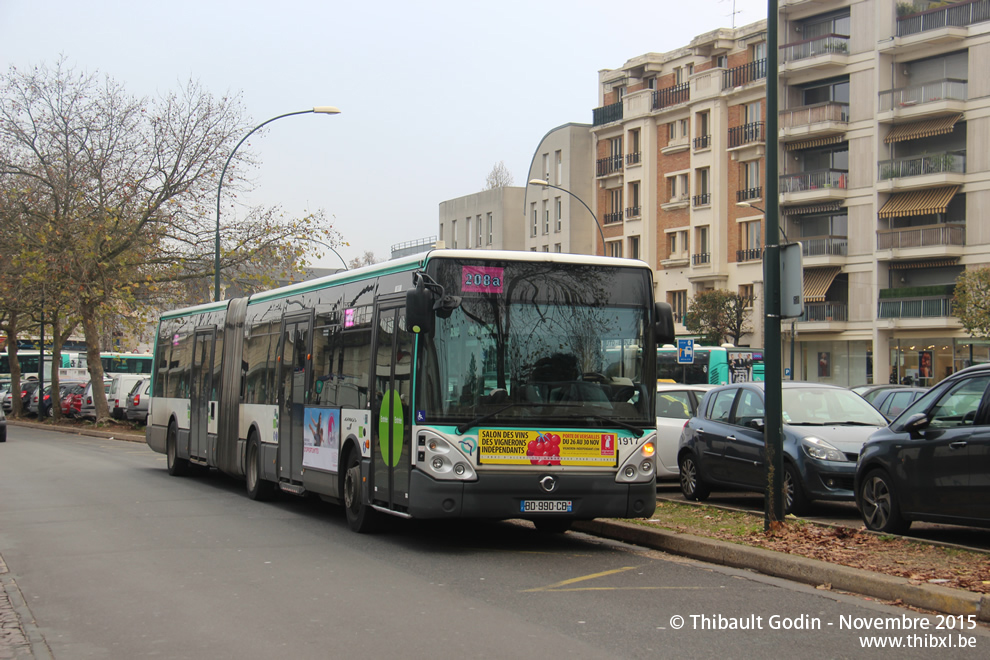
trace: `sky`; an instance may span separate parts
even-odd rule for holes
[[[279,206],[292,215],[323,208],[345,243],[315,264],[332,268],[370,251],[380,260],[390,257],[392,245],[437,235],[440,202],[480,191],[495,163],[504,162],[518,187],[524,185],[534,151],[547,131],[568,122],[591,123],[592,109],[598,105],[598,71],[619,68],[628,60],[649,52],[662,53],[686,46],[693,37],[721,27],[741,26],[766,18],[767,0],[505,0],[483,3],[466,0],[381,0],[374,2],[327,0],[195,0],[0,0],[0,66],[24,68],[53,63],[62,55],[74,69],[113,77],[132,95],[151,97],[177,90],[193,78],[215,95],[240,94],[252,126],[285,113],[328,105],[340,107],[341,115],[302,114],[274,122],[243,145],[261,162],[249,175],[255,187],[247,202]]]

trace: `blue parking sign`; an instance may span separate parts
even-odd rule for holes
[[[678,364],[694,364],[694,339],[678,339]]]

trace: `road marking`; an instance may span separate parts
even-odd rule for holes
[[[586,586],[578,587],[568,587],[574,584],[609,576],[640,568],[636,565],[592,574],[584,576],[573,578],[542,587],[524,590],[523,593],[542,592],[550,591],[561,592],[586,591],[608,591],[631,590],[698,590],[703,588],[694,586],[686,587],[655,586],[617,587]]]

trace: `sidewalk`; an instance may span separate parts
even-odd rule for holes
[[[600,519],[575,523],[572,529],[594,535],[650,548],[715,564],[752,570],[766,575],[857,594],[885,601],[898,601],[906,605],[947,614],[972,615],[979,621],[990,622],[990,596],[931,584],[912,584],[906,579],[763,549],[659,529],[641,523]],[[132,432],[68,429],[39,423],[8,420],[8,424],[135,442],[145,442],[144,435]],[[4,658],[0,642],[0,660]]]

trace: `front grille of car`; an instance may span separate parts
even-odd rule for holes
[[[845,455],[847,459],[851,462],[857,462],[859,457],[858,453],[852,453],[846,452]]]

